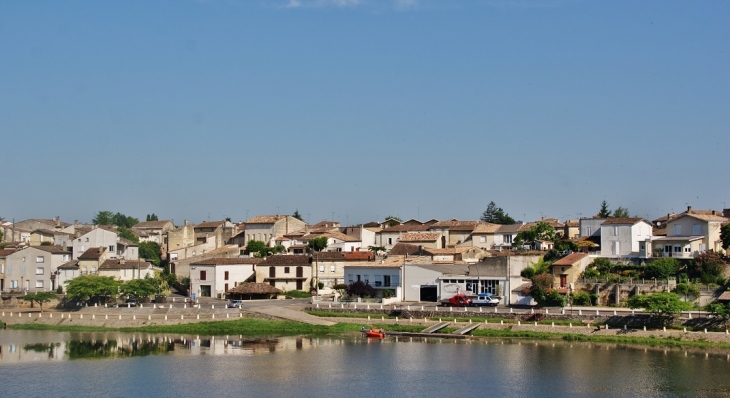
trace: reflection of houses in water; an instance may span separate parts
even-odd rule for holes
[[[238,355],[247,356],[271,353],[278,351],[301,350],[309,349],[319,346],[344,344],[342,340],[329,338],[286,337],[280,338],[260,338],[240,336],[195,336],[134,334],[120,333],[83,333],[73,336],[75,340],[46,343],[22,343],[23,339],[19,338],[20,344],[0,344],[0,364],[98,358],[118,358],[165,354],[198,355]]]

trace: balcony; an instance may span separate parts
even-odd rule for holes
[[[685,259],[691,259],[695,257],[695,254],[691,252],[664,252],[666,253],[662,253],[661,257],[667,257]]]

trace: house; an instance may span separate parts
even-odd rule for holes
[[[44,291],[53,291],[57,288],[55,277],[57,268],[70,261],[71,253],[64,248],[57,246],[36,246],[34,247],[27,247],[9,254],[5,257],[5,289],[10,290],[22,290],[27,292]]]
[[[316,252],[312,254],[312,265],[314,268],[314,279],[316,283],[318,281],[323,283],[325,289],[329,289],[338,284],[345,283],[344,268],[346,264],[355,262],[374,261],[374,254],[369,251],[351,251],[349,252]]]
[[[553,288],[562,289],[567,289],[579,279],[582,273],[592,261],[589,255],[585,253],[572,253],[556,261],[551,265],[553,278],[554,276]],[[562,291],[558,290],[562,293],[567,293],[567,291]]]
[[[6,283],[6,257],[10,254],[16,250],[10,249],[0,249],[0,292],[5,291]]]
[[[73,240],[72,249],[73,247],[73,259],[76,259],[89,248],[106,247],[108,251],[108,255],[110,259],[117,258],[122,258],[128,260],[137,260],[139,251],[137,244],[126,239],[119,237],[115,227],[111,226],[98,226]]]
[[[31,233],[30,231],[22,228],[12,226],[12,224],[8,225],[4,225],[0,226],[0,231],[4,232],[3,233],[2,240],[3,243],[23,243],[28,244],[30,243]]]
[[[442,248],[443,238],[440,232],[418,232],[414,233],[406,233],[402,235],[399,242],[407,244],[415,245],[424,248],[429,248],[438,249]]]
[[[405,264],[403,296],[403,301],[414,301],[437,302],[445,296],[448,298],[454,294],[443,294],[443,287],[448,284],[447,277],[456,276],[462,277],[469,273],[467,264],[443,264],[421,263]],[[441,250],[449,250],[447,249],[438,249]]]
[[[72,260],[66,263],[65,263],[58,267],[56,279],[57,279],[57,287],[60,286],[65,292],[67,283],[71,280],[81,275],[80,270],[79,264],[79,260]]]
[[[169,268],[171,273],[175,273],[178,278],[190,277],[190,265],[194,262],[200,261],[213,258],[227,258],[238,257],[240,254],[240,248],[236,245],[226,245],[226,246],[206,252],[197,253],[191,256],[182,258],[177,258],[177,252],[169,253]]]
[[[634,258],[645,257],[646,245],[646,240],[651,240],[653,231],[652,225],[647,221],[642,218],[607,218],[600,226],[601,251],[600,252],[601,257],[608,258]]]
[[[534,249],[536,250],[543,251],[547,251],[553,249],[555,243],[547,240],[536,240],[534,243]]]
[[[336,230],[332,231],[328,231],[320,233],[310,233],[300,238],[303,244],[308,244],[310,240],[322,237],[327,238],[327,247],[323,250],[333,252],[351,251],[360,250],[362,244],[358,239],[344,234]]]
[[[108,259],[101,264],[98,270],[98,276],[110,276],[120,281],[124,282],[135,279],[140,279],[154,276],[154,270],[151,263],[139,259],[131,260],[121,258],[115,259]]]
[[[30,231],[41,229],[56,231],[61,231],[66,228],[72,225],[71,224],[61,221],[58,216],[51,219],[30,219],[17,222],[14,223],[14,227]]]
[[[600,243],[600,237],[601,231],[600,226],[608,219],[596,217],[591,218],[580,218],[579,221],[580,238],[591,237],[597,237]]]
[[[394,301],[403,301],[403,295],[401,283],[402,268],[404,263],[403,259],[393,258],[389,258],[380,262],[361,262],[349,263],[344,266],[345,283],[349,285],[353,283],[361,281],[371,286],[375,291],[375,297],[385,297],[392,296]]]
[[[452,263],[459,262],[476,263],[482,258],[486,256],[485,251],[479,247],[467,246],[457,246],[459,247],[437,249],[433,248],[424,248],[423,253],[431,258],[433,263]]]
[[[385,228],[376,233],[376,241],[375,246],[385,247],[386,251],[392,249],[401,239],[404,234],[411,233],[427,232],[430,227],[429,225],[417,224],[400,224],[394,226]]]
[[[168,248],[167,256],[169,261],[176,261],[185,259],[207,253],[221,248],[228,245],[227,242],[237,235],[236,226],[228,221],[218,221],[204,222],[196,225],[192,225],[186,220],[183,226],[167,233],[168,241],[167,250]]]
[[[469,239],[470,239],[473,231],[479,223],[478,221],[464,221],[453,219],[452,220],[442,221],[430,224],[429,231],[441,234],[441,244],[436,248],[441,248],[463,244]]]
[[[568,220],[564,223],[563,232],[563,239],[572,239],[580,237],[580,224],[579,220],[570,219],[572,220]]]
[[[174,224],[172,220],[160,220],[158,221],[144,221],[138,223],[131,228],[133,232],[138,231],[142,232],[146,235],[145,239],[140,239],[141,242],[150,241],[157,243],[166,252],[167,240],[167,232],[174,230],[175,228]]]
[[[99,269],[104,262],[110,258],[109,253],[106,247],[95,247],[88,249],[78,257],[77,264],[79,271],[79,275],[97,275]]]
[[[689,205],[687,211],[670,218],[666,225],[666,236],[656,237],[648,241],[645,254],[647,258],[653,254],[657,256],[690,259],[708,250],[722,251],[722,243],[720,237],[720,231],[722,224],[730,220],[718,211],[694,210]]]
[[[308,255],[273,255],[258,264],[256,268],[256,281],[269,283],[271,285],[284,291],[295,290],[310,290],[312,281],[312,270],[311,257]]]
[[[257,216],[250,219],[245,222],[246,227],[245,234],[245,245],[251,240],[263,241],[269,246],[275,246],[274,239],[305,228],[306,223],[292,216],[286,215],[269,215],[265,216]]]
[[[232,288],[254,277],[256,264],[261,263],[264,259],[254,258],[242,258],[213,258],[194,262],[190,264],[190,274],[191,292],[195,293],[198,297],[208,297],[225,298],[227,292]]]

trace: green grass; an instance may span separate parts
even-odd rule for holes
[[[303,291],[293,290],[291,291],[286,291],[281,294],[284,296],[294,298],[311,298],[312,294],[309,292]]]
[[[315,310],[305,311],[309,314],[320,317],[327,317],[350,318],[362,318],[367,319],[370,315],[372,320],[380,320],[381,316],[387,319],[395,319],[395,317],[391,317],[384,314],[380,314],[374,315],[375,314],[355,313],[344,313],[327,311]]]
[[[13,329],[30,330],[88,331],[112,331],[158,333],[170,333],[206,335],[317,335],[336,334],[360,330],[361,325],[339,323],[331,327],[311,325],[295,322],[252,319],[240,319],[231,321],[225,321],[205,322],[175,325],[156,325],[120,328],[110,328],[90,326],[30,324],[20,324],[8,326]]]

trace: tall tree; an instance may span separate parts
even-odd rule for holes
[[[730,223],[726,223],[728,224],[723,225],[721,229],[721,237],[722,245],[723,249],[728,250],[730,250]],[[0,234],[0,241],[2,240]]]
[[[301,215],[298,210],[299,209],[295,209],[295,211],[293,215],[291,216],[301,221],[304,221]]]
[[[609,210],[607,202],[604,199],[601,204],[601,207],[599,212],[598,215],[600,218],[607,218],[611,216],[611,211]]]
[[[535,225],[531,226],[529,230],[519,232],[515,238],[514,242],[517,247],[521,246],[524,244],[532,244],[538,240],[542,240],[554,242],[558,239],[554,228],[548,222],[541,221]]]
[[[680,296],[671,292],[664,292],[654,294],[634,295],[628,299],[628,307],[634,309],[642,308],[651,313],[655,317],[659,318],[664,324],[670,324],[672,319],[680,312],[693,309],[693,304],[681,300]]]
[[[250,255],[263,252],[266,248],[266,244],[264,242],[256,240],[249,240],[249,241],[246,246],[244,252]]]
[[[614,210],[613,215],[614,218],[625,218],[630,217],[629,214],[629,212],[627,208],[619,207]]]
[[[110,211],[99,211],[96,215],[92,220],[92,223],[98,225],[110,225],[114,224],[114,215],[115,214]]]
[[[501,207],[497,207],[494,201],[490,201],[487,208],[483,213],[480,219],[481,221],[495,224],[499,224],[506,225],[515,223],[515,220],[506,213],[504,211]]]
[[[140,242],[138,247],[139,249],[139,257],[143,258],[149,261],[155,265],[155,266],[159,266],[161,261],[161,250],[159,245],[155,242],[149,241],[144,242]]]
[[[31,302],[35,302],[39,304],[41,312],[43,312],[43,304],[49,302],[53,299],[58,298],[55,294],[51,292],[36,292],[38,293],[28,294],[24,297],[23,296],[23,300]]]
[[[139,237],[134,234],[131,230],[125,227],[121,226],[120,225],[117,229],[118,236],[124,239],[130,240],[131,241],[135,243],[139,243]]]
[[[140,298],[145,298],[158,292],[158,287],[151,278],[145,278],[141,279],[133,279],[121,284],[120,291],[124,294]]]
[[[66,290],[68,297],[82,301],[87,301],[93,297],[108,296],[114,297],[116,294],[120,283],[113,277],[109,276],[85,275],[83,276],[79,276],[67,282],[67,286]]]
[[[320,237],[314,238],[309,240],[308,245],[312,250],[318,252],[323,250],[327,247],[328,243],[328,239],[325,235]]]
[[[154,213],[150,214],[149,213],[146,217],[146,221],[158,221],[158,216]]]
[[[696,277],[699,276],[704,283],[716,283],[722,276],[727,266],[720,254],[713,251],[708,251],[698,255],[693,261],[691,261],[688,267],[692,275]]]

